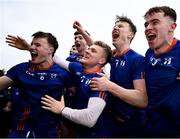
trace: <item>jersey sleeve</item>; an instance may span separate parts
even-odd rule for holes
[[[6,76],[10,78],[12,80],[16,80],[17,78],[17,73],[19,68],[18,64],[17,66],[15,66],[11,68],[7,71]]]
[[[64,78],[65,86],[68,88],[74,87],[74,82],[72,81],[72,77],[70,73],[69,72],[65,70],[64,72],[65,72]]]
[[[132,69],[132,73],[133,75],[132,76],[133,80],[142,79],[144,79],[145,65],[145,59],[142,55],[142,57],[137,57],[134,62],[133,65]]]
[[[81,63],[77,62],[70,62],[69,65],[68,69],[70,69],[68,70],[72,72],[72,74],[76,75],[83,72],[83,68]]]

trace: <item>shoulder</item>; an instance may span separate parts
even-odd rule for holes
[[[10,69],[10,70],[14,69],[18,70],[17,69],[23,70],[21,69],[25,69],[30,66],[30,62],[23,62],[25,63],[21,63],[16,65],[11,68]]]
[[[136,63],[138,59],[138,61],[141,60],[143,61],[144,60],[144,56],[131,49],[129,52],[129,54],[128,58],[132,61],[136,61]]]
[[[74,69],[82,71],[83,67],[81,63],[77,62],[70,62],[69,65],[69,70],[74,70]]]

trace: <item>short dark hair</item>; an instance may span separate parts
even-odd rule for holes
[[[54,48],[54,51],[52,55],[53,57],[55,53],[58,48],[58,42],[55,36],[50,33],[42,32],[43,31],[39,31],[35,33],[32,35],[32,37],[37,38],[47,38],[48,43]]]
[[[92,44],[97,45],[103,48],[105,52],[106,63],[105,61],[104,65],[108,63],[110,61],[112,54],[111,47],[109,45],[102,41],[96,41]]]
[[[167,6],[156,6],[151,8],[145,13],[144,18],[149,15],[151,15],[155,13],[162,12],[164,13],[164,16],[169,16],[175,23],[177,18],[176,11],[175,10]]]
[[[75,30],[74,35],[82,34],[77,31],[76,32]],[[85,30],[85,31],[90,37],[90,33],[89,32]]]
[[[116,15],[116,18],[115,23],[120,22],[125,22],[129,24],[130,26],[131,31],[135,34],[134,35],[135,37],[135,35],[137,31],[137,29],[135,25],[132,21],[131,19],[126,16],[122,16]],[[132,41],[134,37],[133,37],[130,41]]]

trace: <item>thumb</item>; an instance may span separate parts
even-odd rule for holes
[[[64,95],[62,95],[61,98],[61,102],[64,102]]]

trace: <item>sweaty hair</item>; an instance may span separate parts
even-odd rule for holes
[[[47,38],[48,43],[52,46],[50,47],[52,47],[54,48],[54,52],[52,54],[53,57],[58,47],[58,42],[55,36],[54,37],[51,33],[41,32],[43,31],[39,31],[35,33],[32,35],[32,37],[37,38]]]
[[[169,16],[175,23],[177,18],[176,11],[175,10],[167,6],[157,6],[155,7],[150,8],[146,13],[145,12],[144,18],[149,15],[151,15],[155,13],[163,12],[164,14],[164,16]]]
[[[111,49],[109,45],[101,41],[96,41],[95,40],[94,45],[97,45],[104,49],[106,61],[104,64],[104,65],[110,61],[112,54],[112,53]]]
[[[116,15],[116,18],[115,23],[120,22],[125,22],[129,24],[130,28],[134,35],[135,37],[135,35],[137,31],[137,29],[135,25],[131,20],[131,19],[125,16],[122,16]],[[131,39],[131,41],[132,41],[134,37]]]

